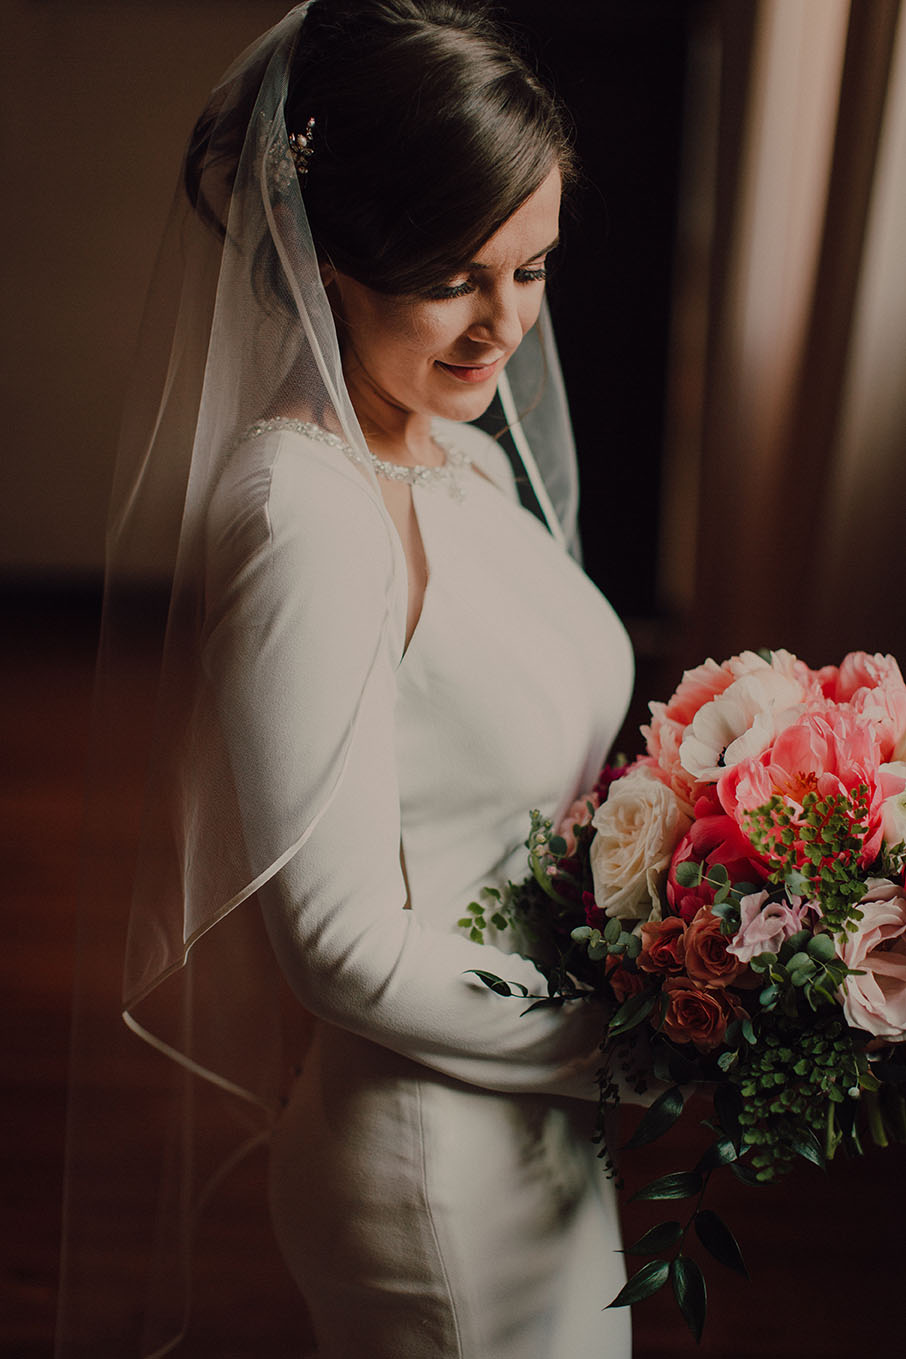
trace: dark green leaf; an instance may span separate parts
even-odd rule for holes
[[[642,993],[628,998],[618,1009],[612,1018],[608,1027],[608,1035],[612,1037],[625,1033],[644,1021],[652,1009],[655,1003],[655,996]]]
[[[753,1045],[757,1042],[754,1028],[750,1019],[747,1017],[741,1021],[741,1028],[743,1036],[748,1044]]]
[[[666,1221],[651,1228],[637,1241],[624,1252],[628,1254],[651,1254],[664,1250],[668,1250],[680,1240],[683,1234],[682,1225],[677,1221]]]
[[[738,1161],[730,1164],[730,1171],[743,1183],[751,1187],[764,1187],[765,1181],[759,1179],[756,1171],[749,1165],[743,1162]]]
[[[629,1306],[651,1295],[663,1286],[670,1274],[670,1266],[667,1261],[653,1260],[640,1268],[628,1281],[608,1306],[612,1307]]]
[[[740,1132],[739,1118],[743,1103],[741,1093],[737,1085],[731,1082],[722,1082],[715,1087],[713,1100],[716,1117],[722,1130],[734,1143],[738,1144]]]
[[[793,1150],[802,1157],[820,1168],[825,1168],[825,1158],[823,1149],[815,1135],[808,1130],[803,1130],[791,1139],[791,1145]]]
[[[702,1187],[702,1177],[696,1172],[676,1172],[656,1179],[635,1193],[629,1201],[639,1201],[679,1199],[691,1197],[699,1193]]]
[[[713,886],[724,886],[729,884],[730,879],[728,870],[724,864],[718,863],[709,868],[708,881]]]
[[[882,1081],[897,1084],[906,1082],[906,1066],[889,1062],[880,1061],[872,1063],[871,1069]]]
[[[509,997],[516,996],[527,998],[529,993],[524,985],[517,983],[509,983],[501,979],[494,974],[478,969],[470,969],[468,974],[474,975],[496,994]]]
[[[640,1121],[633,1134],[624,1145],[626,1149],[642,1146],[654,1141],[665,1133],[677,1120],[683,1111],[684,1101],[681,1090],[676,1086],[667,1090],[655,1100]]]
[[[700,1342],[706,1318],[707,1300],[705,1280],[697,1263],[686,1256],[680,1255],[673,1260],[671,1267],[671,1275],[675,1297],[686,1322],[697,1342]]]
[[[738,1158],[738,1153],[733,1141],[729,1139],[722,1139],[708,1147],[697,1164],[696,1169],[701,1175],[725,1165],[730,1164]]]
[[[720,1217],[713,1210],[705,1209],[698,1212],[694,1218],[694,1224],[697,1235],[702,1244],[714,1258],[727,1267],[749,1277],[737,1242]]]

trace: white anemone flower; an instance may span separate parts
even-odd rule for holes
[[[738,678],[722,693],[699,709],[683,736],[679,752],[680,764],[694,779],[704,782],[717,781],[726,769],[748,758],[756,757],[769,747],[778,733],[798,717],[803,710],[803,694],[801,683],[769,666]]]

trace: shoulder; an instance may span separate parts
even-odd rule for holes
[[[352,554],[358,560],[390,564],[392,545],[379,497],[360,470],[337,443],[306,433],[303,426],[260,424],[233,451],[215,490],[208,516],[208,550],[237,560],[267,548],[274,551],[291,544],[297,553],[331,557]]]
[[[515,478],[509,459],[496,440],[475,425],[437,419],[435,423],[438,432],[444,440],[467,454],[477,469],[510,499],[518,500]]]

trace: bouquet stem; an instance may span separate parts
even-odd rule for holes
[[[878,1098],[877,1093],[872,1091],[865,1091],[862,1096],[867,1113],[869,1128],[875,1145],[884,1149],[889,1145],[887,1133]]]

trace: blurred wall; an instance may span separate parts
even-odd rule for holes
[[[6,57],[0,107],[2,181],[6,208],[0,220],[4,307],[2,374],[3,450],[0,489],[0,570],[16,575],[93,575],[101,565],[106,504],[123,390],[150,272],[176,180],[184,141],[209,88],[237,53],[290,6],[276,0],[4,0],[3,29]]]

